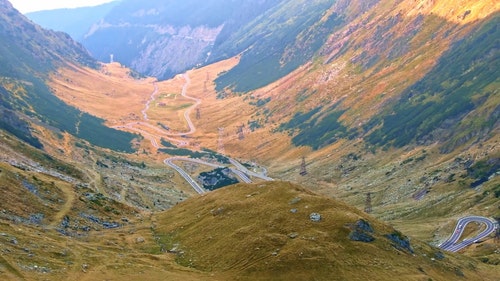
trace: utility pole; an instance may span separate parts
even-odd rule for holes
[[[369,191],[366,195],[365,208],[365,212],[367,213],[371,213],[372,211],[372,201],[371,194]]]
[[[306,169],[306,165],[305,158],[303,155],[301,164],[300,169],[300,173],[298,173],[302,176],[304,176],[308,174]]]
[[[196,118],[197,120],[201,119],[201,115],[200,110],[197,106],[196,111]]]
[[[237,132],[239,140],[243,140],[244,138],[244,134],[243,129],[245,125],[244,124],[242,125],[237,127]]]

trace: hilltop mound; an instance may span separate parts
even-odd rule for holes
[[[206,272],[224,272],[242,280],[425,280],[429,279],[452,280],[459,277],[474,280],[479,277],[471,269],[475,266],[471,260],[467,260],[467,268],[453,257],[423,243],[411,240],[391,227],[354,208],[338,201],[317,195],[299,186],[282,182],[270,182],[259,184],[241,184],[209,193],[202,197],[190,199],[157,217],[154,232],[160,244],[170,252],[175,254],[179,264]]]

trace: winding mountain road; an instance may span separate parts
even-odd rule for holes
[[[496,230],[497,225],[495,221],[490,220],[489,218],[477,216],[468,216],[459,219],[455,228],[451,236],[446,241],[439,245],[440,249],[452,252],[456,252],[466,247],[483,239]],[[458,242],[464,231],[467,224],[472,222],[482,223],[486,225],[486,229],[474,237],[466,239],[460,242]]]
[[[193,188],[197,193],[201,194],[206,193],[206,190],[201,187],[191,176],[180,167],[172,162],[174,161],[182,161],[194,163],[208,166],[216,168],[225,168],[226,166],[221,165],[208,162],[198,159],[183,157],[172,157],[164,160],[164,163],[178,172]],[[246,173],[245,171],[242,171],[237,168],[230,168],[231,172],[238,176],[243,182],[247,183],[251,183],[252,181]],[[248,173],[250,171],[245,169]],[[261,177],[261,175],[257,174]]]
[[[153,102],[158,91],[158,87],[156,83],[153,83],[154,87],[154,90],[150,97],[150,98],[146,103],[145,107],[141,112],[143,116],[143,119],[147,121],[149,120],[148,118],[147,111],[149,110],[151,102]]]
[[[187,90],[191,82],[189,75],[186,73],[180,75],[185,81],[181,94],[185,98],[194,101],[193,105],[186,109],[183,115],[189,129],[187,132],[171,132],[153,125],[149,123],[149,119],[147,113],[158,92],[158,85],[154,83],[154,89],[146,103],[144,108],[141,112],[144,121],[131,122],[123,125],[112,127],[118,129],[123,129],[136,132],[140,134],[151,142],[152,146],[156,148],[165,148],[158,142],[163,138],[179,146],[183,146],[187,145],[187,141],[175,137],[184,137],[196,132],[196,128],[190,117],[191,112],[202,103],[201,100],[187,95]],[[176,161],[185,161],[218,168],[224,168],[224,166],[207,162],[197,159],[182,157],[172,157],[164,160],[164,164],[170,167],[179,173],[191,186],[199,195],[207,192],[185,171],[173,162]],[[264,174],[256,173],[251,171],[234,159],[230,159],[230,163],[236,168],[229,169],[244,182],[248,183],[252,183],[250,176],[256,177],[265,180],[273,180]]]
[[[189,107],[184,113],[184,117],[188,125],[189,129],[190,130],[186,133],[181,133],[184,135],[192,134],[196,132],[196,129],[190,117],[192,110],[199,106],[201,104],[201,100],[187,95],[187,89],[191,82],[189,75],[186,73],[181,75],[185,80],[186,82],[183,86],[181,94],[184,97],[191,100],[195,101],[195,104]]]
[[[174,137],[183,137],[195,133],[196,129],[190,117],[191,111],[201,104],[201,100],[187,95],[187,89],[191,82],[189,75],[187,73],[180,75],[186,81],[182,88],[182,96],[187,99],[193,100],[195,104],[189,107],[183,115],[190,131],[173,133],[150,124],[147,113],[152,102],[153,102],[158,91],[158,86],[154,82],[154,90],[146,103],[145,108],[141,111],[144,121],[133,122],[120,126],[115,126],[114,128],[121,129],[125,129],[137,132],[150,141],[155,148],[163,148],[157,141],[163,138],[175,143],[180,146],[186,145],[186,141],[177,139]],[[476,216],[468,216],[459,219],[455,228],[452,234],[446,241],[439,245],[442,250],[456,252],[466,247],[483,239],[496,230],[497,226],[496,222],[484,217]],[[226,167],[221,165],[207,162],[197,159],[182,157],[172,157],[164,160],[164,164],[170,167],[179,173],[199,195],[208,192],[199,184],[185,171],[173,162],[176,161],[183,161],[219,168]],[[274,180],[264,173],[256,173],[247,169],[246,167],[234,159],[229,158],[230,163],[236,168],[230,168],[232,172],[240,178],[243,182],[252,183],[250,176],[259,178],[268,181]],[[474,237],[465,239],[460,242],[458,242],[466,227],[471,222],[482,223],[487,227],[483,231]],[[143,128],[148,128],[154,132],[146,131]]]

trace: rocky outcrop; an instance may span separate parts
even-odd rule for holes
[[[353,241],[366,242],[366,243],[374,241],[375,239],[371,234],[375,233],[374,232],[374,231],[370,224],[366,221],[362,219],[356,222],[352,227],[352,229],[353,229],[349,235],[349,239]]]
[[[208,59],[214,42],[224,26],[223,24],[213,27],[202,25],[193,27],[189,25],[177,26],[167,24],[113,23],[102,21],[93,26],[85,37],[84,43],[99,60],[108,61],[111,55],[118,61],[145,75],[157,77],[161,79],[169,77],[203,63]]]
[[[392,233],[385,235],[386,238],[393,242],[393,245],[396,249],[408,252],[412,254],[414,253],[414,251],[410,244],[409,238],[403,235],[399,232],[396,231]]]
[[[158,34],[159,38],[151,41],[144,41],[141,53],[131,62],[131,67],[141,73],[145,73],[157,77],[163,77],[168,76],[185,71],[195,65],[201,64],[207,60],[210,54],[211,49],[218,35],[224,26],[222,25],[215,28],[211,28],[206,26],[200,26],[193,28],[186,26],[178,28],[171,26],[164,28],[165,34]]]
[[[284,0],[268,0],[264,1],[244,0],[239,1],[221,0],[209,0],[200,2],[196,0],[178,0],[170,1],[152,0],[150,1],[122,1],[100,20],[89,26],[88,31],[81,42],[101,61],[108,62],[113,54],[113,60],[121,63],[145,75],[154,76],[160,79],[168,78],[192,68],[241,53],[247,46],[240,46],[241,34],[233,37],[241,28]],[[227,41],[228,45],[221,49],[221,44]]]

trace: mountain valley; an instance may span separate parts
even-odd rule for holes
[[[251,1],[210,1],[194,9],[190,0],[175,7],[159,1],[144,3],[127,0],[105,7],[109,12],[80,45],[63,33],[45,30],[16,12],[6,0],[0,0],[0,38],[9,44],[0,48],[0,186],[4,199],[0,205],[0,278],[8,280],[119,280],[124,276],[137,279],[166,280],[496,280],[499,261],[498,231],[455,254],[438,248],[454,231],[456,220],[469,214],[499,219],[500,215],[499,85],[499,4],[494,1],[342,1],[260,1],[251,10]],[[132,39],[122,35],[143,37],[144,45],[132,44],[142,61],[121,60],[118,50],[103,48],[104,36],[121,46]],[[241,183],[210,191],[199,192],[194,186],[222,180],[215,170],[228,167],[222,176]],[[472,238],[486,227],[474,222],[465,228],[465,238]],[[166,165],[168,159],[188,175]],[[107,61],[113,52],[117,62],[98,62]],[[156,32],[166,36],[162,39],[152,35]],[[95,44],[94,52],[87,44]]]

